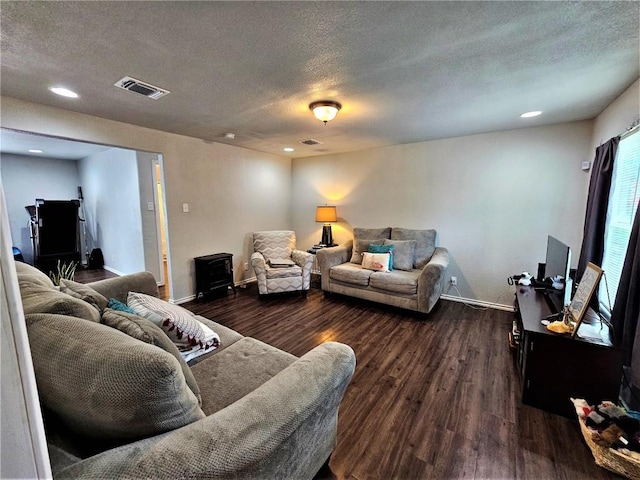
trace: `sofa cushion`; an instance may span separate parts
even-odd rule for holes
[[[88,303],[101,312],[106,308],[109,300],[89,286],[73,281],[65,279],[60,279],[60,291],[61,291]]]
[[[370,278],[370,287],[391,292],[408,295],[413,295],[417,293],[418,279],[420,274],[420,270],[404,271],[400,270],[396,270],[388,273],[373,272]]]
[[[188,310],[155,297],[135,292],[128,292],[127,305],[134,310],[136,314],[148,319],[163,329],[171,339],[182,350],[197,346],[204,349],[215,348],[220,344],[217,334],[209,335],[195,318],[193,313]]]
[[[25,316],[39,395],[43,405],[57,414],[68,427],[77,433],[96,439],[111,440],[127,440],[167,432],[204,418],[196,397],[187,385],[177,360],[170,354],[155,346],[144,343],[110,327],[68,316],[48,314],[29,314]]]
[[[390,271],[391,254],[389,252],[385,253],[379,253],[363,252],[362,268],[375,271],[388,272]]]
[[[356,285],[365,286],[369,285],[369,278],[373,272],[372,270],[363,269],[358,265],[350,263],[346,263],[332,267],[329,272],[329,276],[333,280]]]
[[[192,368],[195,377],[202,389],[203,404],[202,408],[206,415],[210,415],[233,403],[254,390],[294,362],[297,358],[290,354],[252,338],[244,337],[223,351],[217,353],[206,358]]]
[[[151,322],[151,321],[137,315],[121,311],[114,310],[107,308],[102,315],[102,323],[108,326],[116,329],[130,336],[146,343],[154,345],[169,353],[177,359],[188,386],[201,404],[200,390],[190,369],[177,348],[161,328]]]
[[[361,264],[362,262],[362,253],[368,251],[369,246],[371,243],[382,244],[385,238],[390,238],[391,229],[389,227],[370,229],[355,227],[353,230],[353,248],[351,260],[352,263]]]
[[[30,275],[19,278],[19,287],[25,314],[38,313],[49,313],[72,316],[98,323],[100,322],[100,313],[88,303],[60,291],[53,287],[44,286],[40,283],[34,283],[29,279]]]
[[[405,270],[405,271],[413,269],[416,244],[416,240],[394,240],[384,239],[384,245],[391,245],[394,247],[393,266],[394,269]]]
[[[50,278],[46,274],[34,267],[30,265],[23,262],[15,262],[16,271],[19,279],[23,279],[30,282],[39,284],[46,287],[55,288],[55,286]]]
[[[416,240],[416,246],[414,262],[415,268],[422,269],[428,262],[431,258],[435,250],[436,234],[436,230],[432,229],[426,230],[419,230],[400,228],[394,227],[391,232],[391,240]]]

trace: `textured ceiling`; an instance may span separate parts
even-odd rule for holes
[[[103,2],[1,2],[1,91],[3,95],[180,134],[292,157],[299,157],[593,118],[640,76],[639,2]],[[172,91],[170,95],[156,101],[113,87],[114,82],[127,75]],[[342,102],[343,110],[326,127],[312,116],[307,104],[324,98]],[[46,88],[61,84],[81,94],[73,100],[52,95]],[[520,112],[542,110],[544,115],[528,120],[519,118]],[[311,137],[323,144],[309,147],[299,143]],[[285,145],[296,148],[292,154],[281,151]],[[236,134],[233,140],[224,139],[226,131]]]

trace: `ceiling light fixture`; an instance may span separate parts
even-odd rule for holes
[[[290,147],[286,147],[282,149],[286,152],[293,152],[294,150],[294,148]]]
[[[316,118],[323,122],[326,126],[327,122],[335,118],[338,112],[342,107],[340,103],[333,101],[317,101],[310,104],[309,108],[314,114]]]
[[[43,151],[39,149],[29,149],[28,152],[33,153],[43,153]]]
[[[538,116],[542,114],[542,111],[529,111],[531,112],[526,112],[520,115],[521,118],[529,118]]]
[[[62,87],[50,87],[49,90],[54,93],[58,95],[70,98],[78,98],[79,96],[78,94],[66,88]]]

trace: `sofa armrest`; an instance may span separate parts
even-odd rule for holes
[[[323,290],[328,290],[329,274],[330,268],[350,261],[352,253],[353,244],[353,240],[350,240],[336,247],[330,247],[319,250],[316,254],[321,276],[321,285]]]
[[[314,259],[314,255],[304,251],[295,249],[292,252],[292,259],[296,264],[302,268],[303,283],[302,290],[309,290],[310,286],[311,275],[311,271],[313,266]]]
[[[136,292],[158,297],[159,293],[157,283],[155,277],[149,272],[137,272],[139,273],[130,274],[89,283],[89,286],[108,299],[115,298],[125,303],[127,300],[127,296],[130,291]]]
[[[249,394],[225,408],[203,419],[169,433],[146,439],[108,451],[86,459],[59,471],[56,478],[207,478],[226,479],[249,478],[312,478],[329,456],[336,442],[338,408],[355,368],[355,356],[351,348],[340,343],[328,342],[315,348]]]
[[[448,250],[442,247],[436,247],[435,251],[428,263],[423,267],[418,280],[418,310],[426,313],[430,312],[442,293],[444,287],[446,271],[450,262]]]

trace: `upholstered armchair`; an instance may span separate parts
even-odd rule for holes
[[[251,263],[256,275],[260,295],[283,292],[300,291],[306,294],[310,287],[311,271],[314,259],[312,254],[296,249],[296,236],[294,231],[260,231],[253,234],[253,242],[254,252],[251,257]]]

